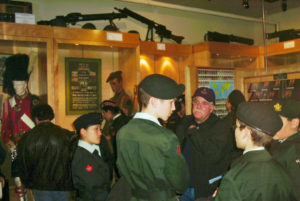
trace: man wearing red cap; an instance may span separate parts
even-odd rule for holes
[[[188,190],[181,197],[181,201],[192,201],[196,199],[206,198],[213,194],[219,184],[221,178],[228,168],[231,161],[231,153],[233,149],[233,144],[234,140],[230,127],[213,113],[215,106],[215,95],[212,89],[205,87],[201,87],[196,90],[193,96],[192,103],[193,103],[192,110],[192,115],[185,116],[177,128],[176,133],[182,146],[183,154],[189,166],[190,174],[190,182]]]

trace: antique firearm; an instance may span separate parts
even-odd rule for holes
[[[252,39],[241,37],[233,35],[229,35],[223,34],[216,32],[211,32],[209,31],[205,34],[204,39],[205,41],[209,41],[224,42],[228,43],[231,42],[235,42],[249,45],[253,45],[254,44],[254,40]]]
[[[68,15],[64,16],[56,16],[56,18],[48,21],[40,21],[36,24],[43,25],[60,26],[65,27],[69,24],[75,25],[78,21],[84,21],[103,20],[109,20],[111,28],[116,30],[115,31],[119,30],[113,22],[114,18],[115,19],[127,18],[127,15],[121,13],[117,13],[111,12],[113,13],[94,14],[89,14],[83,15],[80,13],[69,13]]]
[[[154,41],[153,36],[153,29],[155,29],[156,35],[157,33],[160,37],[160,40],[162,43],[163,39],[164,38],[171,39],[175,41],[176,43],[181,44],[181,43],[184,38],[183,36],[179,36],[173,35],[171,31],[166,28],[166,26],[159,24],[153,21],[134,12],[126,8],[122,9],[116,8],[115,6],[115,9],[119,11],[121,13],[131,17],[149,26],[148,27],[146,38],[145,41],[151,40],[149,41]],[[150,40],[149,38],[150,36]]]
[[[268,33],[266,34],[267,38],[267,39],[271,39],[279,37],[279,42],[282,42],[295,39],[298,38],[300,38],[300,30],[298,29],[294,30],[296,29],[287,29],[289,30],[277,31],[276,31],[272,33]]]

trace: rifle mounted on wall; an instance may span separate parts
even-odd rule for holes
[[[210,41],[223,42],[230,43],[228,42],[233,42],[240,43],[248,45],[252,45],[254,44],[254,40],[252,39],[236,36],[231,34],[231,35],[222,34],[217,32],[211,32],[209,31],[205,34],[204,39],[206,41]]]
[[[74,25],[78,22],[81,21],[85,21],[104,20],[109,20],[110,25],[106,26],[107,27],[103,29],[105,30],[118,31],[118,29],[114,23],[113,20],[116,19],[127,18],[127,15],[121,13],[117,13],[111,12],[113,13],[93,14],[88,14],[84,15],[80,13],[70,13],[65,16],[56,16],[56,18],[48,21],[38,21],[37,24],[42,25],[47,25],[56,26],[67,27],[68,24]]]
[[[134,12],[130,10],[125,7],[124,9],[120,9],[115,7],[115,9],[119,11],[120,13],[133,18],[147,25],[148,27],[147,33],[146,36],[146,41],[151,40],[149,41],[154,41],[153,36],[153,31],[155,28],[155,33],[159,35],[160,36],[160,40],[162,43],[163,39],[164,38],[171,39],[175,41],[176,43],[181,44],[181,43],[184,38],[183,36],[179,36],[173,35],[171,31],[166,28],[166,26],[159,24],[149,19]]]
[[[267,38],[267,39],[271,39],[279,37],[279,42],[285,42],[283,41],[293,40],[299,38],[300,38],[300,29],[287,29],[289,30],[278,31],[278,32],[276,31],[272,33],[268,33],[266,34]]]

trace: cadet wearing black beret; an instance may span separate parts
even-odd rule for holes
[[[107,143],[104,138],[101,137],[100,125],[102,121],[102,115],[99,113],[89,113],[81,116],[76,119],[73,124],[75,128],[78,135],[80,135],[80,139],[78,142],[78,146],[75,152],[72,163],[72,174],[73,182],[74,186],[77,191],[78,200],[93,200],[102,201],[106,200],[108,193],[110,190],[110,185],[112,173],[113,163],[113,158],[109,151]]]
[[[276,133],[282,126],[282,121],[274,112],[269,104],[265,104],[248,102],[243,102],[238,107],[235,134],[237,146],[238,147],[244,150],[243,156],[233,163],[231,169],[227,172],[222,181],[217,194],[216,201],[240,200],[255,201],[260,200],[269,201],[273,200],[280,201],[290,201],[294,200],[292,189],[292,183],[289,176],[279,163],[272,159],[269,153],[265,150],[264,146],[268,144]]]
[[[274,158],[276,160],[282,165],[283,165],[291,176],[292,180],[293,180],[294,192],[296,196],[297,200],[300,200],[300,165],[300,133],[299,129],[300,121],[300,102],[292,99],[288,99],[284,100],[280,100],[273,103],[273,108],[275,112],[279,115],[283,122],[283,126],[281,130],[273,137],[274,141],[271,144],[270,152]]]
[[[157,118],[165,120],[170,116],[171,112],[175,109],[174,102],[176,97],[183,93],[185,87],[181,84],[177,84],[174,80],[159,74],[152,74],[143,79],[139,85],[139,89],[138,94],[141,105],[141,112],[137,113],[127,124],[120,129],[117,135],[117,149],[118,153],[117,164],[120,172],[127,180],[132,190],[132,195],[134,200],[177,200],[176,194],[183,194],[189,183],[189,174],[186,162],[181,154],[180,147],[177,137],[169,130],[162,127]]]

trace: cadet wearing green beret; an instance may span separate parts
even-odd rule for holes
[[[169,130],[162,127],[157,118],[160,118],[166,121],[175,108],[174,103],[176,97],[183,93],[185,87],[181,84],[178,85],[175,81],[165,76],[157,74],[152,74],[140,82],[139,89],[139,100],[142,108],[141,112],[137,113],[128,124],[121,128],[117,136],[117,149],[118,155],[117,164],[120,172],[127,180],[132,191],[132,196],[131,200],[148,201],[177,201],[176,194],[183,194],[189,183],[189,174],[186,162],[181,153],[178,138]]]
[[[115,94],[114,95],[110,100],[114,101],[117,105],[121,108],[125,115],[130,116],[131,116],[133,108],[133,104],[131,99],[129,95],[127,94],[123,88],[122,71],[114,71],[116,72],[112,72],[107,79],[106,82],[110,84],[111,88]]]
[[[270,105],[258,103],[243,102],[238,106],[235,133],[236,143],[238,148],[244,149],[243,155],[233,163],[231,168],[225,176],[222,181],[217,194],[216,201],[290,201],[295,200],[292,191],[292,182],[289,176],[280,164],[274,160],[264,147],[271,141],[276,132],[280,130],[282,126],[282,122],[278,115],[273,111]]]
[[[283,122],[283,127],[273,138],[275,141],[272,142],[270,151],[273,157],[280,163],[284,166],[291,176],[293,181],[294,189],[294,193],[296,194],[297,200],[300,200],[300,190],[299,192],[300,186],[300,133],[299,129],[300,121],[300,102],[291,99],[289,100],[282,100],[278,101],[273,104],[275,112],[279,114]]]

